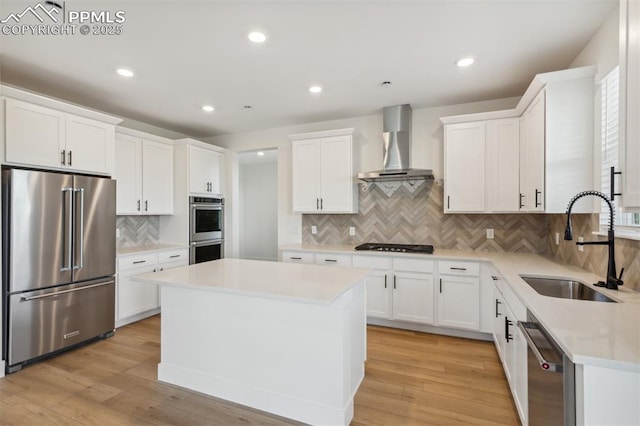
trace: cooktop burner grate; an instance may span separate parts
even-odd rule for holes
[[[423,245],[401,244],[370,243],[365,243],[355,247],[355,250],[374,251],[386,251],[390,252],[413,253],[417,253],[432,254],[434,250],[433,245]]]

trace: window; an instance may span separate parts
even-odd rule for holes
[[[614,167],[618,170],[618,104],[619,82],[619,71],[617,67],[601,81],[601,191],[608,195],[610,192],[610,168]],[[635,231],[640,233],[640,213],[621,213],[617,196],[614,202],[615,212],[615,220],[616,228],[625,227],[631,231]],[[609,216],[609,210],[607,204],[602,202],[600,217],[600,226],[603,231],[608,228]]]

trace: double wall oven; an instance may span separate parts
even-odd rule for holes
[[[190,247],[190,264],[200,263],[208,261],[220,259],[224,257],[224,199],[220,198],[198,197],[190,197],[189,201],[190,207],[189,233]]]

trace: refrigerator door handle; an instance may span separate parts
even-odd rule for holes
[[[67,229],[66,236],[66,240],[63,238],[62,242],[63,246],[63,252],[66,247],[66,259],[67,261],[65,265],[65,257],[63,254],[63,259],[62,266],[60,271],[68,271],[72,269],[72,240],[73,224],[72,220],[73,216],[72,214],[73,204],[73,188],[66,187],[61,189],[63,200],[64,205],[64,197],[66,192],[70,193],[68,197],[67,211],[66,218],[62,218],[67,221],[66,225]]]
[[[79,291],[102,286],[113,284],[115,282],[113,280],[109,281],[85,286],[72,289],[54,292],[33,296],[24,297],[26,296],[21,297],[21,301],[28,301],[57,296],[68,293]]]
[[[79,225],[77,222],[76,225],[79,229],[78,236],[79,234],[79,241],[76,248],[76,252],[79,253],[79,261],[78,265],[74,265],[73,269],[82,269],[84,265],[84,196],[85,188],[78,188],[73,191],[79,193],[80,197],[79,218]]]

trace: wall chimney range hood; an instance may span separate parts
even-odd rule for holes
[[[383,107],[383,169],[370,172],[358,173],[358,179],[367,182],[395,181],[410,180],[431,180],[434,178],[432,170],[416,169],[410,168],[411,128],[412,110],[409,104],[395,106]]]

